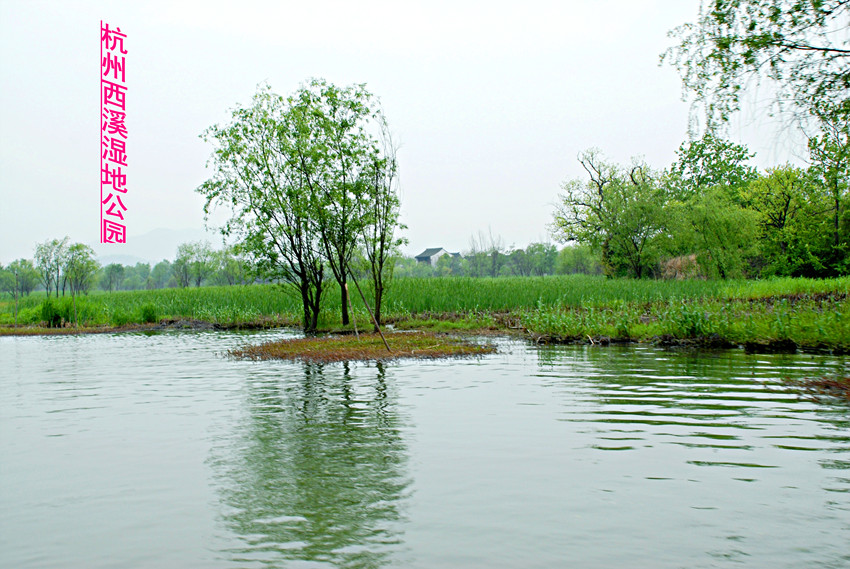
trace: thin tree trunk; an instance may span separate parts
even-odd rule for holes
[[[349,324],[350,320],[348,308],[350,303],[347,286],[347,282],[344,274],[340,281],[341,297],[341,301],[342,305],[341,307],[342,325],[345,326]]]
[[[840,196],[839,191],[837,185],[837,178],[834,183],[834,189],[833,193],[835,197],[834,229],[834,247],[838,249],[839,243],[839,232],[840,210]]]
[[[350,296],[348,292],[347,282],[344,287],[347,299],[348,304],[351,309],[351,318],[354,328],[356,337],[359,341],[359,334],[354,316],[353,308],[350,307],[351,302],[350,300]]]
[[[370,308],[366,299],[355,278],[352,275],[352,279],[371,317],[377,331],[381,337],[388,351],[388,352],[392,352],[390,348],[378,325],[374,315]]]
[[[383,288],[382,285],[376,284],[375,289],[375,308],[374,312],[375,324],[375,330],[378,331],[378,327],[381,322],[381,309]]]
[[[303,316],[303,327],[305,334],[315,330],[315,328],[311,328],[311,306],[308,291],[308,285],[303,282],[299,286],[302,298]]]

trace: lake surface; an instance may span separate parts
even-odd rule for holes
[[[0,567],[29,568],[274,568],[373,567],[452,568],[579,567],[583,568],[850,567],[850,408],[837,402],[811,402],[781,380],[847,372],[848,359],[828,356],[677,352],[645,347],[540,347],[513,340],[498,340],[500,353],[474,360],[317,365],[240,361],[224,356],[227,349],[289,335],[276,331],[248,334],[213,332],[0,338]]]

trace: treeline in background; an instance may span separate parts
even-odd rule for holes
[[[207,286],[225,286],[272,282],[258,276],[250,262],[233,247],[216,250],[207,242],[188,242],[180,245],[173,260],[164,259],[156,264],[138,262],[134,266],[115,263],[103,265],[97,262],[93,250],[83,245],[75,244],[87,257],[89,274],[79,280],[76,290],[84,294],[99,290],[107,292]],[[413,257],[397,256],[393,275],[397,278],[415,277],[467,276],[472,277],[542,276],[560,274],[585,274],[598,275],[603,273],[600,254],[593,252],[589,246],[575,245],[564,247],[560,250],[552,243],[533,243],[524,249],[506,248],[497,237],[492,242],[477,244],[459,257],[443,256],[433,265],[416,261]],[[26,296],[36,291],[46,291],[49,285],[51,297],[71,294],[71,274],[80,273],[80,268],[70,267],[64,258],[70,246],[66,239],[49,241],[38,245],[36,259],[19,259],[0,269],[0,292],[13,296]]]
[[[491,232],[470,237],[469,248],[458,255],[443,255],[431,263],[395,254],[393,277],[520,277],[579,274],[658,279],[746,279],[772,277],[834,278],[850,274],[850,217],[847,206],[850,178],[848,171],[850,144],[834,144],[825,137],[810,140],[810,167],[804,168],[786,164],[758,172],[748,161],[754,156],[747,148],[708,133],[699,140],[684,143],[677,152],[678,159],[667,169],[655,170],[638,159],[626,166],[607,161],[598,150],[589,150],[578,157],[588,176],[565,182],[550,231],[564,246],[559,250],[554,243],[532,243],[523,249],[509,246]],[[208,242],[181,243],[174,259],[128,266],[114,263],[100,266],[91,248],[64,238],[37,244],[33,259],[19,259],[0,269],[0,292],[16,297],[44,289],[48,296],[87,294],[93,290],[114,291],[273,283],[233,246],[216,251]],[[350,268],[365,274],[366,262],[355,253]]]

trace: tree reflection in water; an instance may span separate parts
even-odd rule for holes
[[[409,481],[406,474],[407,450],[401,435],[401,424],[393,388],[387,386],[385,366],[359,367],[355,378],[348,363],[339,365],[303,364],[303,377],[299,382],[276,376],[250,380],[247,389],[247,416],[212,463],[219,486],[225,524],[245,543],[224,553],[234,561],[268,567],[288,559],[321,562],[347,567],[379,567],[389,562],[392,555],[401,549],[403,508]]]

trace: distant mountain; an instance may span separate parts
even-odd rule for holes
[[[134,265],[139,262],[146,263],[153,265],[165,259],[171,261],[175,259],[178,246],[186,242],[209,241],[214,249],[219,249],[223,248],[221,236],[201,229],[171,229],[161,228],[139,235],[129,235],[125,244],[91,244],[101,264],[118,263],[125,265]]]

